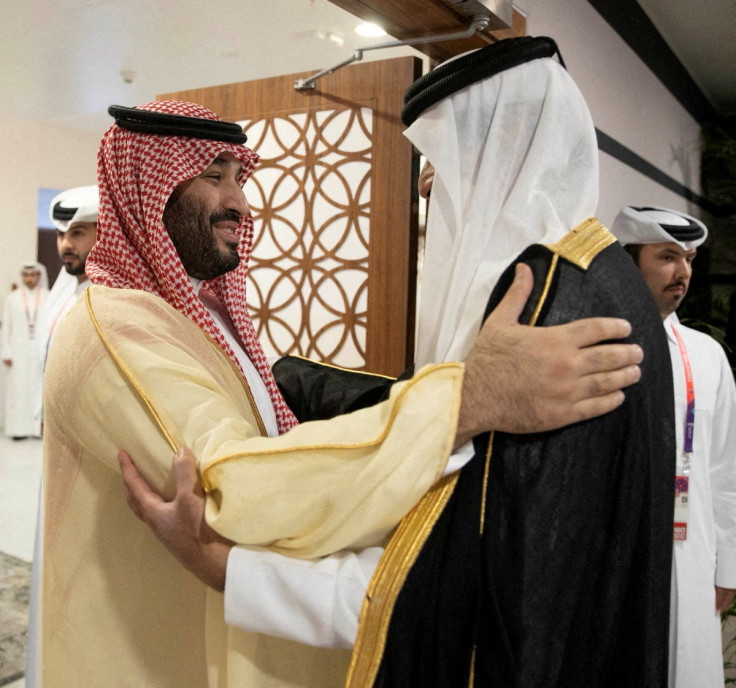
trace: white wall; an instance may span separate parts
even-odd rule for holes
[[[527,16],[527,34],[532,35],[549,35],[557,41],[570,72],[585,96],[597,127],[694,191],[699,191],[699,126],[586,0],[518,0],[515,6]],[[96,176],[96,151],[103,131],[94,132],[32,124],[19,124],[0,128],[0,146],[4,161],[0,168],[0,206],[2,249],[0,253],[0,298],[4,298],[12,281],[17,281],[18,268],[22,262],[34,259],[36,254],[36,196],[38,187],[63,188],[94,183]],[[602,152],[601,157],[601,189],[598,217],[609,226],[620,207],[627,204],[660,204],[697,215],[699,211],[682,198]],[[372,58],[390,56],[386,55],[372,54]]]
[[[0,128],[0,149],[3,153],[3,162],[0,166],[0,252],[0,304],[3,303],[12,283],[20,281],[20,267],[24,262],[35,261],[37,253],[37,192],[39,187],[64,188],[95,183],[96,175],[96,153],[101,135],[72,129],[31,124],[17,124]],[[0,372],[0,427],[3,423],[5,406],[5,370]]]
[[[596,127],[649,162],[660,170],[695,192],[699,193],[699,125],[587,1],[583,0],[519,0],[514,4],[527,18],[527,35],[548,35],[556,40],[569,72],[580,88],[590,108]],[[683,198],[606,154],[601,152],[601,179],[598,218],[609,226],[621,206],[643,204],[661,205],[696,215],[700,214],[698,209]]]
[[[33,124],[16,124],[0,128],[0,147],[4,160],[0,168],[0,246],[0,299],[4,300],[12,282],[19,282],[20,265],[28,261],[35,261],[37,249],[37,192],[39,187],[63,188],[96,183],[96,151],[103,132],[98,134],[71,129]]]

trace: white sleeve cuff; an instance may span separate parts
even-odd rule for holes
[[[472,440],[470,440],[454,451],[450,456],[443,472],[442,477],[444,477],[463,468],[473,457],[475,453],[474,445]]]
[[[228,558],[225,589],[225,622],[249,632],[271,635],[318,647],[331,648],[351,648],[355,640],[361,607],[368,584],[383,551],[381,547],[371,547],[357,553],[344,551],[321,559],[304,560],[288,557],[265,549],[233,547]]]

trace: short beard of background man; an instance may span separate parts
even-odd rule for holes
[[[81,286],[87,279],[85,271],[87,258],[96,240],[99,198],[97,186],[86,186],[69,189],[59,194],[52,200],[50,210],[51,217],[56,229],[57,251],[67,274],[77,277],[77,284]]]
[[[45,528],[43,646],[44,688],[97,685],[186,686],[337,686],[343,684],[349,655],[241,631],[223,623],[223,596],[203,584],[222,590],[223,580],[198,579],[178,563],[127,507],[116,458],[121,447],[129,451],[153,489],[172,498],[171,453],[186,445],[194,449],[207,498],[206,521],[231,542],[260,545],[307,559],[383,541],[398,522],[441,475],[453,446],[510,417],[522,399],[533,430],[553,427],[610,410],[622,402],[620,388],[638,380],[638,347],[587,345],[627,335],[628,327],[614,319],[537,332],[512,321],[497,327],[517,344],[489,353],[487,343],[501,336],[486,327],[473,376],[464,376],[462,363],[429,366],[393,389],[390,400],[354,414],[299,426],[278,391],[245,306],[245,278],[254,230],[242,189],[258,158],[243,145],[243,131],[198,105],[162,100],[136,109],[110,108],[117,121],[104,136],[98,158],[100,208],[98,239],[86,265],[93,284],[60,325],[47,366],[45,454]],[[188,252],[178,228],[162,223],[166,205],[177,187],[183,196],[199,198],[195,231],[208,246],[206,264],[183,264],[172,239]],[[498,382],[486,360],[527,372]],[[559,354],[563,349],[568,395],[559,396]],[[231,259],[237,236],[237,268],[204,282]],[[467,409],[468,398],[489,398],[489,402]],[[543,381],[540,394],[528,395],[531,385]],[[67,351],[85,351],[70,360]],[[492,378],[496,395],[487,391]]]
[[[669,688],[721,688],[724,684],[720,615],[732,601],[736,586],[736,391],[733,375],[722,347],[708,335],[681,324],[675,312],[687,294],[698,247],[707,239],[707,229],[700,220],[680,212],[657,206],[626,206],[616,217],[612,230],[634,259],[657,305],[667,334],[673,370],[677,450],[674,458],[677,474],[673,540],[674,559],[670,621],[670,661]]]

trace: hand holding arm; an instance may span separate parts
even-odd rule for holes
[[[344,552],[317,560],[294,559],[262,549],[233,548],[233,543],[217,535],[203,520],[204,495],[197,478],[195,458],[189,449],[183,448],[175,455],[173,471],[176,479],[176,497],[167,503],[148,487],[127,453],[122,450],[118,455],[126,490],[128,504],[134,512],[184,566],[206,584],[218,591],[224,591],[227,571],[232,579],[225,597],[225,622],[252,633],[264,633],[319,647],[350,648],[355,640],[362,601],[370,578],[383,550],[375,546],[358,552]],[[299,612],[296,623],[293,615],[294,609]]]
[[[625,397],[621,389],[638,381],[641,374],[637,364],[644,358],[641,348],[634,344],[599,344],[604,341],[629,336],[631,329],[627,321],[614,318],[591,318],[551,327],[532,327],[519,324],[518,319],[532,290],[533,279],[530,267],[520,263],[516,269],[515,280],[498,306],[487,319],[466,360],[459,422],[456,438],[456,446],[487,430],[522,433],[547,431],[604,414],[618,407]]]
[[[149,526],[155,535],[182,565],[206,584],[220,592],[224,590],[228,555],[234,543],[218,535],[204,520],[205,496],[197,474],[194,454],[187,448],[180,448],[174,456],[172,471],[176,485],[176,496],[168,503],[150,489],[126,452],[120,450],[118,457],[125,486],[127,502],[138,518]]]

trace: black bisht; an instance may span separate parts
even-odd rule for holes
[[[615,243],[598,254],[587,271],[561,258],[543,297],[553,253],[543,246],[530,246],[518,259],[532,267],[536,285],[521,320],[526,323],[541,301],[537,325],[548,326],[594,315],[627,318],[633,325],[630,341],[639,343],[645,351],[641,381],[627,390],[624,404],[608,415],[552,432],[530,435],[493,434],[490,461],[486,470],[489,435],[475,438],[476,457],[462,470],[457,485],[404,581],[392,614],[375,686],[398,688],[453,688],[469,685],[510,688],[666,688],[675,452],[671,366],[663,326],[650,294],[629,256]],[[385,398],[389,381],[360,375],[338,403],[338,389],[351,374],[340,371],[330,385],[321,380],[318,394],[297,393],[317,410],[323,390],[331,390],[332,414]],[[487,314],[497,305],[513,279],[513,265],[504,274],[489,299]],[[319,366],[309,374],[323,377],[329,369]],[[309,387],[308,374],[299,383]]]

